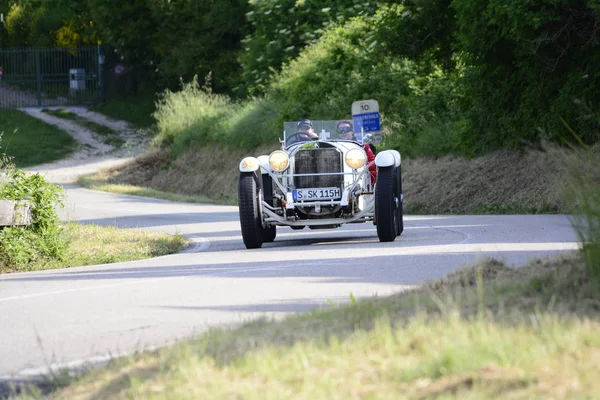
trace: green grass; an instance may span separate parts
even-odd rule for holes
[[[579,239],[583,244],[584,253],[589,275],[593,277],[600,282],[600,171],[598,167],[600,160],[600,145],[578,149],[575,153],[577,157],[569,165],[570,179],[565,191],[566,195],[571,200],[574,223]]]
[[[0,109],[0,132],[2,136],[0,143],[2,147],[0,151],[12,157],[17,167],[22,168],[54,161],[65,158],[75,150],[76,142],[69,134],[59,129],[27,115],[21,111],[9,109]]]
[[[252,99],[241,102],[235,102],[225,95],[217,94],[207,91],[200,86],[196,79],[189,83],[184,85],[181,91],[175,92],[166,91],[157,105],[157,109],[154,115],[157,121],[157,129],[158,133],[155,139],[155,144],[169,147],[175,154],[180,155],[194,146],[204,146],[210,143],[214,145],[225,145],[249,150],[268,143],[277,144],[277,140],[282,134],[283,121],[277,110],[277,104],[268,99]]]
[[[55,380],[53,399],[120,398],[301,399],[362,398],[385,399],[500,399],[593,398],[600,390],[596,367],[600,357],[599,287],[587,279],[581,254],[572,254],[549,261],[537,261],[515,271],[494,260],[458,272],[420,288],[390,296],[341,304],[275,321],[262,319],[229,329],[213,329],[199,337],[152,353],[144,353],[116,360],[106,368],[92,371],[80,378]]]
[[[119,133],[112,129],[104,125],[91,121],[72,112],[62,109],[43,109],[42,111],[50,115],[60,118],[70,120],[101,136],[104,142],[104,143],[118,147],[124,144],[125,142],[119,135]]]
[[[155,110],[155,95],[149,94],[132,98],[120,99],[115,99],[90,107],[90,110],[98,112],[114,119],[126,121],[139,128],[148,128],[155,124],[155,120],[152,116]]]
[[[45,260],[17,269],[1,269],[0,273],[19,272],[82,266],[138,260],[179,252],[187,246],[187,240],[179,235],[171,235],[155,232],[149,232],[94,225],[82,225],[74,223],[70,223],[65,226],[62,234],[68,244],[64,257],[60,260]]]

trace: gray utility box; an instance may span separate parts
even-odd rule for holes
[[[69,72],[70,90],[82,90],[86,89],[86,74],[85,69],[70,69]]]

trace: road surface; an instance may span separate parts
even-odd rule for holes
[[[160,200],[112,194],[70,187],[63,218],[80,222],[185,234],[192,239],[192,246],[183,253],[141,261],[57,270],[1,275],[0,283],[0,374],[4,379],[37,374],[52,366],[74,366],[167,343],[202,332],[212,326],[241,322],[263,315],[276,317],[328,305],[328,301],[347,302],[351,294],[356,297],[390,294],[435,278],[439,278],[464,265],[489,257],[496,257],[518,267],[532,257],[549,256],[579,247],[568,217],[559,215],[500,216],[405,216],[405,232],[393,243],[379,243],[373,224],[351,224],[335,230],[294,230],[280,227],[275,242],[264,245],[262,249],[246,250],[241,240],[237,207],[177,203]]]

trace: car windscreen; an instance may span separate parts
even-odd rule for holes
[[[319,136],[320,140],[352,140],[362,144],[363,140],[361,132],[354,132],[352,120],[310,120],[315,133]],[[287,141],[299,141],[295,140],[299,136],[303,136],[302,133],[306,128],[306,124],[307,120],[302,120],[298,121],[290,121],[284,123],[284,140],[286,141],[286,145],[291,144]],[[295,137],[293,136],[300,132],[300,135]]]

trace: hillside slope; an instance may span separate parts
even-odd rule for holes
[[[470,160],[451,156],[435,159],[415,159],[403,160],[403,179],[406,213],[561,213],[569,211],[562,195],[562,184],[566,171],[564,166],[573,155],[567,150],[555,148],[523,152],[504,150]],[[237,200],[238,163],[244,156],[266,154],[277,148],[263,147],[250,152],[243,150],[215,145],[189,150],[173,161],[168,152],[155,149],[120,167],[112,169],[97,178],[102,183],[131,185],[187,195],[202,195],[220,203],[235,204]]]

